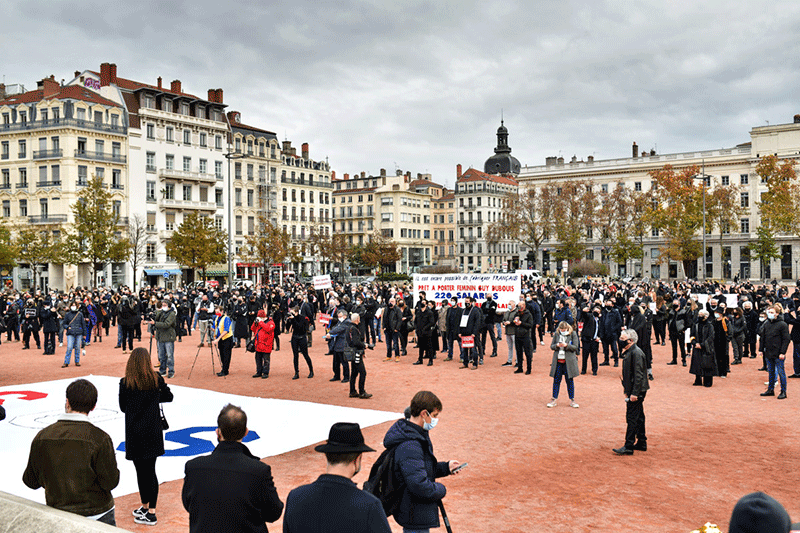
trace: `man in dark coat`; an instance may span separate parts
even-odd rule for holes
[[[520,301],[518,305],[517,312],[514,318],[515,336],[515,348],[517,359],[517,368],[514,373],[523,373],[523,354],[526,359],[527,365],[526,370],[526,374],[531,374],[532,366],[532,343],[535,342],[535,336],[532,341],[531,334],[534,327],[534,318],[524,302]]]
[[[447,325],[448,347],[448,355],[445,361],[451,361],[453,358],[453,354],[454,346],[458,343],[460,352],[460,322],[463,310],[462,308],[457,305],[457,299],[452,297],[450,310],[447,314]]]
[[[366,445],[359,425],[355,423],[336,423],[330,428],[328,443],[317,446],[314,450],[325,453],[327,464],[326,473],[319,476],[315,482],[293,489],[287,497],[283,533],[324,533],[328,532],[369,533],[387,533],[391,532],[382,504],[375,496],[359,489],[352,479],[361,470],[363,453],[376,451]]]
[[[242,442],[247,433],[247,416],[241,409],[229,404],[223,408],[217,420],[218,426],[216,432],[219,444],[210,455],[194,458],[186,463],[182,499],[183,504],[190,516],[190,533],[213,532],[217,533],[232,532],[268,532],[265,522],[272,523],[280,517],[283,510],[283,504],[278,495],[271,474],[271,468],[254,456]]]
[[[599,307],[594,308],[591,313],[588,304],[584,308],[582,315],[583,323],[583,327],[581,330],[582,364],[581,374],[586,374],[589,360],[591,360],[592,370],[592,375],[597,375],[598,367],[598,359],[597,357],[599,345],[599,319],[601,312]]]
[[[400,333],[402,314],[401,310],[396,305],[396,299],[393,297],[388,300],[388,304],[383,313],[383,328],[386,342],[387,352],[385,361],[390,361],[392,358],[392,350],[394,350],[395,356],[395,360],[399,362],[400,352]]]
[[[635,330],[625,329],[620,335],[620,342],[622,346],[623,361],[621,378],[626,402],[626,418],[627,426],[625,442],[624,446],[613,450],[617,455],[633,455],[634,450],[647,451],[647,440],[645,428],[645,416],[643,408],[643,403],[646,393],[649,388],[649,381],[647,376],[645,355],[637,345],[638,336]]]
[[[774,387],[776,379],[776,371],[780,379],[782,389],[777,399],[786,399],[787,383],[784,366],[786,354],[791,338],[787,325],[779,314],[775,306],[771,306],[766,309],[767,319],[763,324],[760,336],[759,351],[764,358],[769,374],[769,382],[768,389],[760,396],[774,396]]]
[[[612,300],[605,301],[605,310],[602,315],[600,321],[600,337],[603,345],[604,361],[598,366],[609,366],[609,347],[615,360],[614,365],[617,368],[619,359],[618,346],[618,341],[623,323],[619,310],[615,307]]]
[[[690,373],[696,375],[694,386],[701,386],[709,387],[713,386],[713,377],[718,374],[715,352],[715,336],[713,323],[708,319],[709,313],[705,308],[698,311],[698,320],[691,328],[692,355],[690,369]]]
[[[478,369],[479,353],[477,346],[478,341],[477,337],[482,321],[483,316],[481,310],[475,306],[475,299],[468,296],[465,300],[465,306],[459,324],[459,335],[463,342],[463,338],[472,336],[474,345],[472,348],[462,348],[461,358],[462,368],[468,368],[471,359],[473,363],[473,369]]]
[[[745,332],[744,355],[745,357],[756,358],[756,347],[757,333],[759,325],[759,314],[753,307],[753,303],[750,301],[745,301],[742,305],[746,326]]]

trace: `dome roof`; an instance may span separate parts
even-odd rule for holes
[[[497,131],[497,145],[494,150],[495,154],[485,161],[484,170],[487,174],[519,174],[521,167],[520,163],[516,158],[511,155],[511,149],[508,145],[508,131],[502,119],[501,124]]]

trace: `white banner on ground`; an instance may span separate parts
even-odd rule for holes
[[[314,286],[315,290],[321,290],[328,289],[332,288],[332,283],[330,275],[323,275],[319,276],[314,276],[313,278]]]
[[[467,297],[474,297],[478,305],[482,304],[488,296],[497,302],[498,310],[506,310],[510,300],[519,301],[521,293],[521,277],[518,273],[509,274],[414,274],[413,279],[414,299],[415,305],[419,300],[419,292],[423,290],[426,294],[426,299],[435,301],[438,307],[442,300],[457,298],[459,306],[463,307],[463,299]]]
[[[248,397],[176,385],[170,382],[175,401],[162,405],[170,427],[165,434],[166,454],[157,460],[157,475],[160,483],[184,478],[184,464],[193,457],[210,453],[217,444],[215,430],[217,414],[228,402],[238,406],[247,413],[250,432],[244,441],[253,454],[262,458],[289,452],[327,439],[330,427],[337,422],[358,422],[362,428],[400,418],[402,414],[297,401]],[[27,463],[31,443],[38,431],[55,422],[64,411],[66,386],[77,378],[46,382],[0,387],[0,397],[7,412],[7,418],[0,423],[0,460],[4,473],[0,478],[0,490],[39,502],[45,503],[44,489],[31,490],[22,483],[22,476]],[[120,412],[118,402],[119,378],[104,376],[84,376],[98,388],[98,403],[89,420],[110,435],[117,451],[116,457],[121,476],[119,485],[113,492],[115,497],[138,492],[136,475],[132,462],[125,459],[124,446],[124,413]],[[366,443],[379,450],[381,443]]]

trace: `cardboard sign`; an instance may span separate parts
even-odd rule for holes
[[[470,335],[468,336],[463,336],[461,339],[461,344],[463,348],[473,348],[474,346],[474,336]]]
[[[321,324],[325,325],[329,324],[331,320],[331,316],[330,315],[322,313],[318,315],[318,320]]]
[[[328,289],[332,288],[332,283],[330,275],[322,275],[320,276],[314,276],[313,281],[315,290],[321,290]]]
[[[489,297],[496,302],[498,312],[508,310],[509,301],[519,301],[521,294],[521,276],[517,272],[507,274],[413,274],[414,305],[420,300],[419,291],[426,292],[426,299],[435,301],[438,307],[442,300],[457,298],[459,307],[463,307],[463,300],[467,297],[472,297],[476,299],[476,305],[479,306]]]

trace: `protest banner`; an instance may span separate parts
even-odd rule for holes
[[[313,281],[315,290],[321,290],[328,289],[332,288],[332,283],[330,275],[322,275],[320,276],[314,276]]]
[[[516,273],[510,274],[414,274],[413,278],[414,302],[418,302],[420,290],[425,292],[427,300],[435,301],[438,307],[442,301],[457,297],[459,306],[463,308],[463,298],[474,297],[479,307],[490,296],[497,304],[499,310],[506,311],[510,300],[518,301],[521,295],[521,286],[520,275]]]

